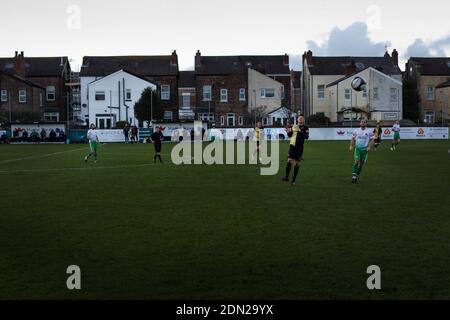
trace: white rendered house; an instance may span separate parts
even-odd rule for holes
[[[153,91],[158,89],[156,84],[146,79],[125,70],[119,70],[109,75],[92,81],[82,86],[82,90],[87,90],[86,94],[81,93],[86,100],[86,106],[89,119],[89,124],[94,123],[100,129],[104,129],[113,128],[118,121],[126,121],[131,124],[138,126],[138,121],[135,117],[134,112],[134,105],[140,98],[143,90],[150,87]]]

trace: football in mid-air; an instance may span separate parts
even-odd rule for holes
[[[366,83],[364,79],[360,77],[356,77],[352,80],[351,84],[352,88],[356,91],[363,91],[365,89],[366,85]]]

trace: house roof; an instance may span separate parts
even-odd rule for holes
[[[178,75],[178,66],[171,63],[172,55],[166,55],[164,56],[87,56],[83,57],[83,64],[80,72],[80,76],[105,76],[122,69],[133,73],[140,76],[163,76]]]
[[[442,83],[435,87],[438,89],[441,88],[446,88],[450,87],[450,80],[446,81]]]
[[[272,56],[200,56],[201,61],[201,65],[196,65],[195,69],[196,75],[220,75],[241,74],[245,74],[249,67],[258,71],[264,74],[284,74],[289,75],[290,71],[289,66],[284,64],[285,55],[274,55]]]
[[[450,75],[450,57],[412,57],[409,59],[419,65],[419,70],[421,75]]]
[[[196,87],[195,75],[195,71],[180,71],[179,74],[179,78],[178,87],[181,88],[192,88]]]
[[[355,76],[360,73],[368,69],[372,69],[373,71],[378,73],[385,77],[389,78],[393,81],[396,82],[401,85],[401,82],[378,70],[372,67],[368,67],[354,73],[343,77],[327,85],[326,88],[331,87],[345,80]]]
[[[108,77],[120,72],[124,72],[129,74],[142,80],[152,84],[156,86],[158,85],[152,81],[127,70],[120,69],[122,70],[118,70],[106,76],[95,80],[89,83],[90,84],[92,84],[103,80],[107,78]]]
[[[69,63],[68,57],[25,57],[25,67],[26,77],[57,77],[61,76],[64,70],[66,63]],[[11,58],[0,58],[0,71],[10,74],[14,72],[14,62],[15,58],[13,57]]]
[[[346,65],[352,64],[352,59],[355,63],[357,71],[360,71],[368,67],[372,67],[384,73],[391,75],[401,75],[402,73],[399,67],[393,64],[390,57],[363,57],[341,56],[337,57],[327,56],[328,57],[314,56],[312,58],[313,65],[308,65],[309,70],[312,75],[341,75],[345,74]]]
[[[0,74],[3,74],[16,80],[24,83],[30,86],[39,88],[40,89],[46,90],[45,88],[33,81],[26,79],[15,74],[13,74],[5,72],[0,71]]]
[[[271,115],[277,113],[281,111],[285,112],[287,115],[290,111],[291,115],[296,113],[295,112],[285,107],[282,106],[268,113],[268,115]]]

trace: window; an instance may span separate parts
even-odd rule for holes
[[[213,113],[199,113],[198,116],[199,120],[204,121],[208,121],[212,122],[214,121],[214,117]]]
[[[27,101],[27,94],[26,90],[19,90],[19,103],[26,103]]]
[[[430,85],[431,86],[427,86],[427,100],[432,101],[435,99],[434,88],[434,87]]]
[[[210,85],[204,85],[203,88],[203,101],[211,101],[212,97],[212,86]]]
[[[397,101],[398,99],[397,89],[395,88],[391,88],[390,91],[390,97],[391,101]]]
[[[282,85],[280,89],[280,97],[281,99],[285,99],[285,94],[284,85]]]
[[[47,101],[54,101],[56,96],[55,86],[47,86],[46,93],[46,97]]]
[[[161,88],[161,100],[170,100],[170,86],[168,85],[162,85]]]
[[[105,101],[105,92],[103,91],[96,91],[95,94],[95,101]]]
[[[431,123],[432,125],[435,121],[435,115],[434,111],[426,111],[425,114],[425,119],[424,119],[426,123]]]
[[[318,85],[317,88],[318,99],[325,99],[325,85]]]
[[[224,116],[220,116],[220,125],[223,126],[224,126],[225,122],[225,117]]]
[[[58,122],[59,120],[59,113],[57,112],[48,112],[44,113],[44,120],[49,121]]]
[[[351,91],[351,89],[345,89],[344,95],[344,99],[347,101],[351,101],[352,96]]]
[[[183,94],[182,97],[182,108],[185,109],[190,109],[190,94]]]
[[[131,101],[132,100],[132,96],[131,89],[126,89],[126,99],[127,101]]]
[[[8,91],[6,90],[1,90],[1,102],[7,102],[8,100]]]
[[[273,89],[261,89],[261,95],[260,93],[261,98],[271,98],[275,97],[275,90]]]
[[[379,100],[379,91],[378,87],[374,87],[373,90],[373,99],[375,100]]]
[[[364,87],[362,92],[362,96],[363,98],[367,98],[367,89],[368,88]]]
[[[246,89],[244,88],[240,88],[239,93],[239,101],[246,101]]]
[[[238,125],[241,126],[243,125],[243,118],[244,117],[240,116],[238,118]]]
[[[172,120],[172,111],[165,111],[164,114],[164,120]]]
[[[220,102],[228,102],[228,90],[226,89],[221,89],[220,92]]]

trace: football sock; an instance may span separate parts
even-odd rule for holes
[[[158,155],[158,157],[160,161],[161,163],[162,161],[162,159],[160,155]]]
[[[298,164],[294,166],[294,173],[293,177],[292,182],[295,182],[299,171],[299,166]]]
[[[357,167],[357,175],[359,176],[361,173],[363,165],[359,165],[361,166]]]
[[[357,170],[358,172],[358,165],[355,163],[352,168],[352,174],[353,176],[357,176],[358,175]]]
[[[285,177],[288,178],[291,170],[292,165],[291,162],[288,162],[286,166],[286,173]]]

